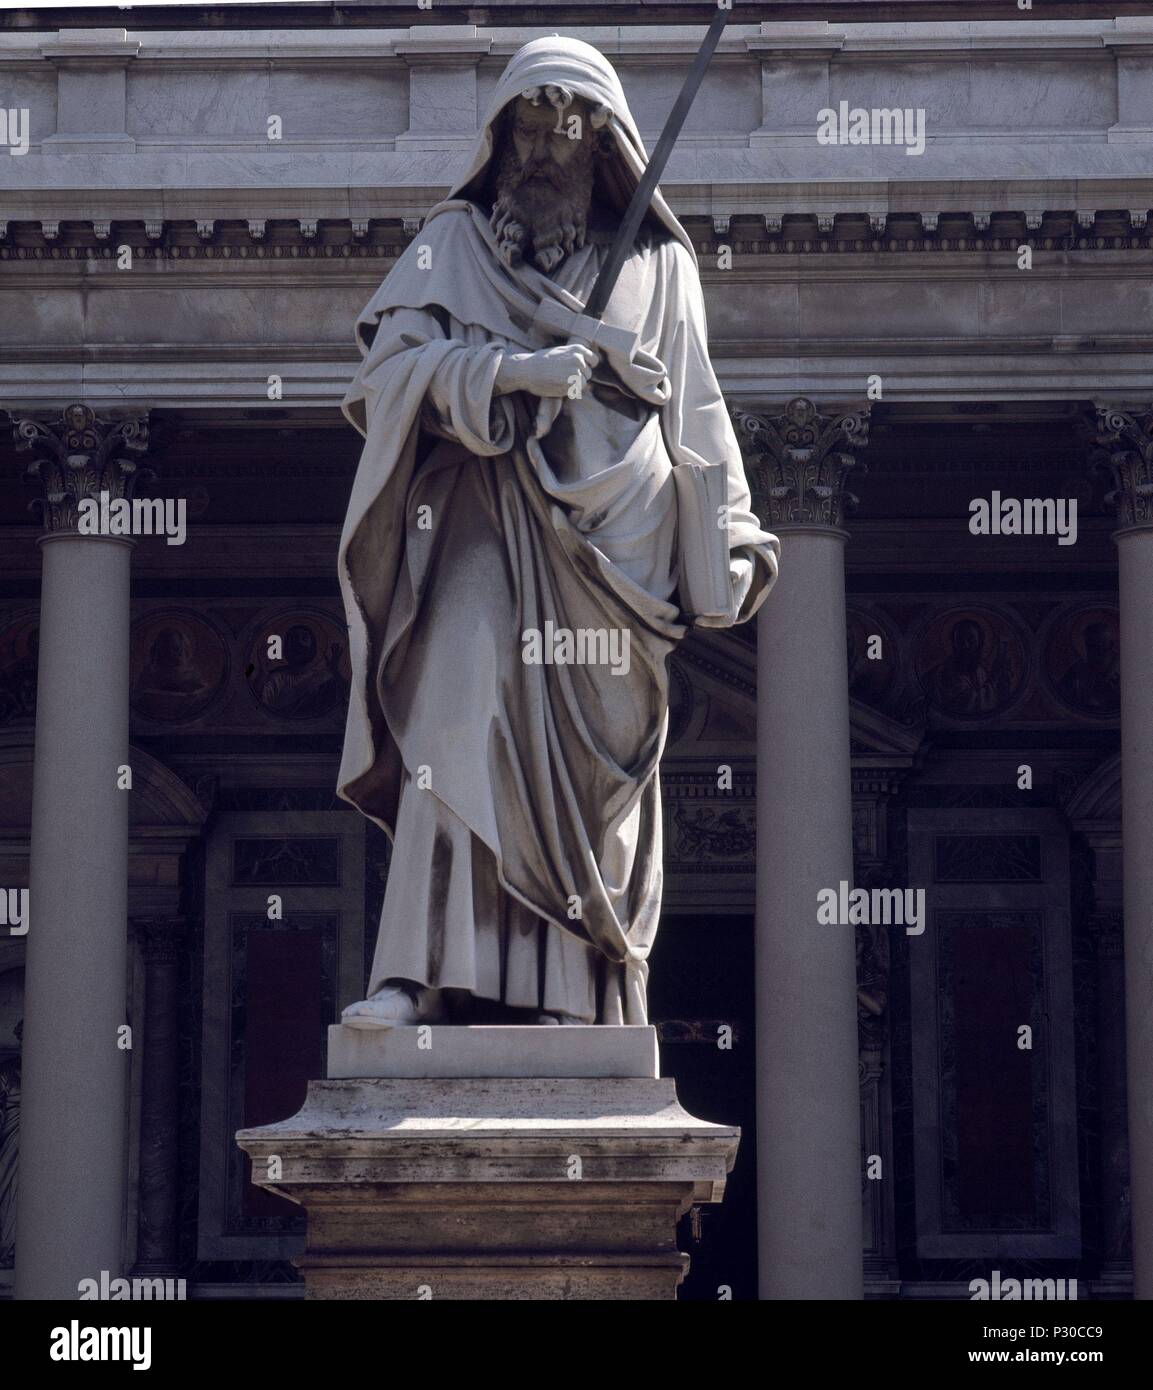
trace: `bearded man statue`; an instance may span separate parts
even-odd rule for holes
[[[560,342],[537,325],[542,304],[571,317],[582,311],[645,166],[644,148],[613,67],[587,43],[556,37],[529,42],[507,65],[464,176],[429,217],[356,323],[363,361],[342,407],[365,439],[339,552],[354,677],[338,791],[392,836],[393,850],[367,999],[344,1010],[344,1024],[375,1029],[430,1021],[645,1024],[647,963],[661,909],[662,845],[658,768],[667,726],[667,657],[692,624],[725,628],[754,614],[777,574],[778,543],[753,516],[738,447],[709,358],[702,295],[692,242],[657,191],[605,311],[604,323],[633,335],[630,352]],[[728,494],[712,523],[688,522],[673,471],[687,464],[718,466]],[[719,556],[723,604],[706,616],[686,613],[684,571],[708,550]]]

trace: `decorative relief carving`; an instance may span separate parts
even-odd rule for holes
[[[854,858],[860,860],[874,860],[879,857],[881,845],[881,831],[880,824],[884,811],[878,799],[865,802],[854,800],[852,807],[852,839]]]
[[[351,678],[346,632],[334,618],[315,609],[285,611],[266,620],[256,633],[248,650],[245,672],[251,694],[263,712],[274,719],[285,721],[313,720],[337,716],[343,711]],[[269,640],[275,636],[281,640],[280,658],[271,658]]]
[[[722,1026],[731,1029],[731,1041],[734,1045],[742,1041],[742,1030],[739,1024],[730,1020],[714,1019],[663,1019],[656,1024],[659,1040],[662,1044],[702,1043],[716,1049]]]
[[[934,839],[934,881],[941,883],[992,883],[1041,882],[1043,878],[1041,840],[1037,835],[941,835]]]
[[[139,470],[135,461],[122,455],[121,450],[141,455],[148,447],[148,412],[100,417],[90,407],[77,403],[67,407],[59,419],[49,422],[33,417],[12,417],[16,450],[39,454],[28,467],[26,477],[40,483],[44,494],[31,505],[40,507],[46,531],[53,533],[77,530],[79,501],[107,493],[110,500],[131,498],[136,482],[152,470]]]
[[[1118,960],[1123,958],[1124,921],[1122,911],[1114,909],[1098,909],[1089,918],[1089,933],[1095,938],[1098,956],[1103,959],[1111,959]]]
[[[799,396],[788,403],[780,416],[762,416],[734,408],[732,414],[744,455],[756,512],[770,529],[782,526],[812,525],[841,528],[845,511],[858,501],[844,486],[851,470],[864,467],[853,454],[867,445],[869,406],[853,412],[822,414],[810,400]]]
[[[880,1076],[883,1070],[881,1058],[888,1033],[888,1009],[890,962],[889,929],[882,924],[863,924],[856,928],[856,962],[858,1017],[858,1035],[860,1078],[862,1083]]]
[[[853,698],[878,707],[882,706],[891,690],[899,670],[900,650],[889,624],[878,617],[875,611],[865,611],[849,606],[846,620],[847,664],[850,692]],[[879,657],[871,655],[873,637],[880,639]]]
[[[966,719],[986,717],[1001,712],[1020,694],[1029,665],[1024,645],[1008,619],[999,611],[973,605],[940,613],[924,630],[917,647],[916,670],[927,700],[938,712],[950,718]]]
[[[733,806],[723,810],[719,805],[700,802],[693,805],[675,804],[672,815],[674,857],[678,860],[752,859],[755,851],[755,805]]]
[[[1096,604],[1061,615],[1051,629],[1046,643],[1043,667],[1049,685],[1060,701],[1079,713],[1093,718],[1116,719],[1120,709],[1119,614],[1114,606]]]
[[[719,791],[715,763],[707,771],[697,767],[664,766],[661,776],[662,803],[668,832],[666,838],[666,867],[670,872],[719,873],[744,873],[752,868],[755,858],[755,771],[752,766],[732,766],[732,788]]]
[[[135,918],[131,920],[133,933],[147,965],[169,965],[178,963],[188,951],[187,924],[184,918]]]
[[[1105,502],[1116,505],[1118,525],[1122,527],[1153,526],[1153,407],[1137,412],[1100,404],[1097,408],[1096,431],[1097,448],[1092,459],[1093,465],[1109,469],[1114,485]]]
[[[335,836],[319,836],[273,837],[237,837],[232,844],[232,882],[234,886],[337,885],[341,882],[340,839]]]
[[[156,723],[175,724],[194,720],[208,709],[227,685],[231,665],[227,643],[208,621],[193,611],[181,609],[152,610],[134,625],[132,637],[131,706],[136,716]]]
[[[34,719],[36,704],[39,630],[39,614],[37,609],[28,609],[0,617],[0,725]]]
[[[854,701],[907,725],[954,723],[970,725],[1007,720],[1019,725],[1047,726],[1073,717],[1086,724],[1115,724],[1119,711],[1119,626],[1116,605],[1098,600],[1072,600],[1039,607],[1027,598],[939,602],[920,597],[854,595],[847,611],[847,646],[850,693]],[[867,637],[881,635],[884,660],[868,661]]]

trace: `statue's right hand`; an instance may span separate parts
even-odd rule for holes
[[[575,396],[587,383],[601,358],[594,350],[582,344],[571,343],[531,353],[505,355],[497,372],[496,387],[498,395],[516,391],[526,391],[539,397],[558,397]]]

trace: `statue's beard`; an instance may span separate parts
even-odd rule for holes
[[[512,267],[527,259],[548,275],[568,256],[585,244],[594,173],[592,148],[586,148],[577,159],[563,168],[551,161],[536,161],[523,166],[513,148],[507,149],[499,163],[490,222],[503,260]]]

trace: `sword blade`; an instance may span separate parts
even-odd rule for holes
[[[584,312],[588,317],[601,318],[651,201],[654,192],[715,50],[728,17],[728,11],[718,9],[692,65],[642,177],[632,197],[608,256],[599,273]]]

